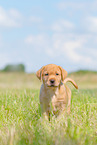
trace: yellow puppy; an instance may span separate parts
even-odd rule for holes
[[[43,81],[43,83],[40,90],[40,96],[39,96],[41,108],[42,110],[42,114],[48,119],[51,112],[52,110],[53,112],[53,114],[57,116],[58,115],[62,112],[63,113],[64,113],[66,109],[69,114],[70,112],[71,95],[71,92],[69,88],[67,87],[65,83],[68,81],[69,81],[74,85],[77,90],[78,88],[78,87],[75,82],[71,79],[70,78],[66,78],[67,74],[67,72],[61,67],[54,64],[49,64],[45,66],[44,66],[36,72],[36,77],[37,75],[38,79]]]

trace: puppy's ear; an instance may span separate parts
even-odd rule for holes
[[[59,67],[61,71],[61,78],[63,82],[67,76],[67,71],[63,69],[63,68],[59,66]]]
[[[36,72],[36,76],[37,76],[39,80],[42,80],[42,76],[43,68],[45,67],[43,67]]]

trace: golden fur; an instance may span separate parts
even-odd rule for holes
[[[66,110],[69,114],[70,112],[71,95],[71,90],[66,86],[66,82],[69,81],[74,85],[77,90],[78,88],[78,87],[75,82],[71,79],[70,78],[66,78],[67,74],[67,72],[61,67],[54,64],[49,64],[45,66],[44,66],[36,72],[36,77],[37,75],[38,79],[43,81],[43,84],[41,86],[39,98],[40,99],[40,103],[42,111],[42,114],[48,119],[51,112],[52,111],[55,116],[59,115],[60,113],[64,113]]]

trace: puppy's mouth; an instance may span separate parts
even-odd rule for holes
[[[48,87],[56,87],[58,86],[52,85],[48,85]]]
[[[54,84],[50,84],[46,86],[49,87],[53,87],[51,88],[55,87],[58,87],[58,85]]]

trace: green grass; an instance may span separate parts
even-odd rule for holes
[[[71,113],[72,114],[68,115],[61,116],[57,118],[52,117],[51,121],[44,120],[41,116],[41,112],[39,102],[39,89],[10,89],[6,89],[2,88],[4,89],[0,89],[0,144],[3,145],[96,145],[97,143],[97,91],[96,89],[88,90],[90,89],[75,91],[77,90],[72,90],[71,112]]]
[[[41,83],[36,77],[35,74],[17,73],[0,73],[0,145],[97,145],[97,73],[91,72],[86,71],[86,72],[71,73],[69,76],[70,77],[76,81],[79,87],[79,90],[77,91],[68,83],[69,87],[72,88],[72,92],[71,111],[70,115],[58,116],[60,117],[56,118],[52,117],[50,122],[46,120],[43,119],[41,115],[41,111],[39,101],[39,91]]]

